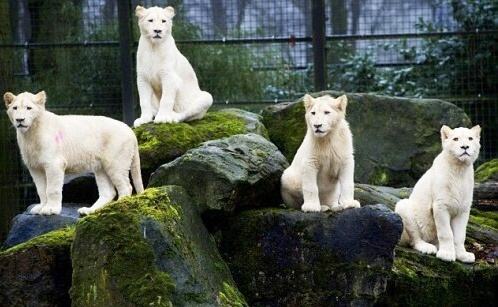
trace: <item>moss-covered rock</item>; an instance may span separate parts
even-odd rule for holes
[[[149,175],[157,168],[163,164],[173,160],[183,154],[188,150],[197,146],[206,141],[222,138],[237,134],[250,133],[259,133],[267,138],[267,132],[260,120],[260,116],[251,112],[235,109],[229,109],[213,112],[208,112],[203,119],[186,123],[168,124],[146,124],[134,129],[136,135],[139,143],[142,173],[145,181]]]
[[[182,188],[175,186],[168,186],[155,189],[148,189],[140,195],[124,198],[107,206],[95,214],[85,218],[77,225],[74,243],[72,247],[73,281],[70,293],[73,306],[246,306],[245,300],[236,287],[228,269],[217,251],[214,241],[205,228],[191,200]]]
[[[413,185],[418,178],[430,167],[434,158],[440,150],[440,129],[443,124],[453,127],[470,125],[470,121],[464,111],[452,104],[441,100],[429,99],[413,99],[389,97],[370,94],[347,94],[349,101],[347,115],[354,137],[356,167],[355,172],[355,181],[363,183],[369,183],[378,185],[401,186]],[[302,98],[295,102],[278,104],[265,109],[263,113],[263,122],[268,130],[270,138],[290,161],[301,143],[306,131]],[[313,94],[314,97],[326,94],[336,97],[344,93],[330,91]]]
[[[71,284],[71,273],[70,246],[74,236],[74,227],[55,230],[0,252],[0,306],[70,306],[70,300],[68,292]]]
[[[28,213],[34,205],[27,208],[25,212],[17,215],[12,221],[12,226],[9,232],[6,240],[3,244],[2,248],[8,248],[57,229],[63,228],[76,223],[79,218],[79,214],[77,210],[80,206],[76,204],[68,203],[64,203],[61,215],[52,215],[48,216],[44,215],[33,215]]]
[[[205,142],[199,147],[190,150],[182,156],[171,162],[163,165],[152,174],[150,181],[150,186],[179,185],[185,188],[199,206],[202,213],[208,210],[231,212],[239,208],[262,206],[277,206],[281,204],[280,189],[280,178],[288,163],[276,146],[258,134],[241,134],[217,140]]]
[[[402,231],[401,218],[382,205],[377,205],[343,211],[339,213],[305,213],[295,210],[270,208],[244,211],[229,219],[221,228],[220,249],[229,266],[240,289],[247,298],[251,306],[302,306],[367,305],[372,304],[384,291],[393,260],[393,251]]]
[[[475,181],[481,183],[487,181],[498,181],[498,159],[493,159],[482,164],[476,169],[475,174]]]

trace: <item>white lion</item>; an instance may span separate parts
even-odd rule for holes
[[[171,7],[161,8],[157,7],[145,8],[137,5],[136,13],[141,34],[137,54],[137,82],[141,111],[141,116],[135,120],[134,125],[136,127],[154,120],[155,123],[173,123],[201,119],[212,104],[213,100],[211,94],[200,89],[196,75],[191,65],[178,49],[172,36],[172,20],[176,11]]]
[[[359,201],[354,200],[354,161],[352,135],[348,124],[345,118],[347,99],[345,95],[335,99],[327,95],[315,99],[308,95],[304,95],[304,102],[306,113],[307,133],[293,160],[292,164],[284,172],[281,179],[281,191],[284,202],[291,207],[300,208],[306,212],[314,212],[330,210],[339,210],[352,207],[360,207]]]
[[[99,199],[90,207],[83,207],[78,210],[80,214],[89,214],[104,206],[115,198],[117,188],[119,198],[132,194],[129,176],[130,169],[136,193],[143,191],[137,140],[132,130],[122,122],[110,118],[99,116],[78,116],[72,115],[60,116],[45,110],[46,95],[43,90],[35,95],[25,92],[16,96],[9,92],[3,94],[9,118],[17,131],[17,139],[22,157],[33,179],[41,202],[31,209],[31,213],[45,215],[60,214],[62,207],[62,190],[65,173],[69,175],[90,172],[94,173],[99,193]]]
[[[442,126],[441,133],[443,151],[435,159],[432,166],[420,179],[416,184],[409,198],[399,201],[396,205],[395,211],[402,217],[404,228],[400,243],[401,245],[410,246],[423,253],[434,254],[439,258],[446,261],[452,261],[456,259],[463,262],[471,263],[475,261],[474,254],[466,251],[464,245],[466,234],[466,227],[468,222],[473,195],[474,179],[473,163],[478,157],[480,146],[480,126],[476,126],[471,129],[463,128],[452,129],[446,126]]]

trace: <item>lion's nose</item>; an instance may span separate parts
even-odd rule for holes
[[[316,128],[318,128],[322,127],[322,124],[314,124],[313,126]]]
[[[467,150],[469,147],[470,146],[461,146],[461,149]]]
[[[154,30],[154,32],[159,34],[160,32],[161,34],[162,30]]]
[[[22,118],[17,118],[16,121],[20,123],[24,121],[26,119]]]

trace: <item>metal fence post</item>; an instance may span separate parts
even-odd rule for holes
[[[127,125],[132,125],[134,118],[133,93],[132,88],[133,84],[132,67],[132,55],[131,51],[132,41],[132,33],[130,20],[131,18],[131,9],[130,11],[131,1],[117,1],[118,11],[119,35],[120,56],[121,76],[122,107],[123,116],[123,120]]]
[[[312,4],[312,40],[313,52],[314,74],[314,86],[316,91],[326,90],[326,74],[325,57],[326,53],[325,46],[325,7],[324,0],[311,0]]]

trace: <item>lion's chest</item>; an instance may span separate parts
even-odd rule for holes
[[[342,158],[335,150],[330,150],[325,153],[320,155],[318,158],[319,171],[318,174],[319,179],[329,182],[334,181],[338,179],[342,163]]]

